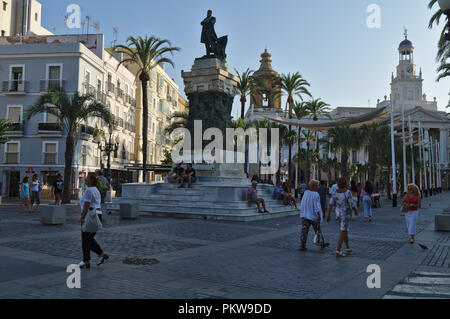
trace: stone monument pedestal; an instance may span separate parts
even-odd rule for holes
[[[203,152],[203,150],[194,150],[194,157],[190,155],[183,159],[183,163],[192,163],[198,179],[190,188],[179,188],[179,184],[162,183],[154,184],[126,184],[122,186],[122,198],[113,199],[113,203],[108,206],[111,210],[119,210],[121,205],[126,204],[139,205],[140,213],[188,218],[195,218],[242,221],[247,221],[274,218],[299,214],[299,211],[290,206],[284,206],[282,201],[273,199],[273,185],[258,185],[258,197],[263,198],[270,213],[259,214],[257,210],[256,204],[249,204],[247,200],[247,192],[251,181],[245,177],[244,164],[222,162],[209,164],[205,162],[195,163],[195,153]],[[185,91],[189,101],[189,114],[187,128],[194,139],[194,121],[202,120],[201,135],[207,128],[216,128],[221,129],[225,144],[226,128],[232,128],[231,113],[234,96],[238,93],[237,88],[239,78],[230,73],[226,61],[210,57],[196,59],[191,71],[182,73],[185,85]],[[238,152],[232,152],[232,158],[236,158]],[[225,159],[227,153],[222,151]],[[210,142],[202,142],[204,146]]]

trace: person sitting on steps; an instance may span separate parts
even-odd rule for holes
[[[196,173],[194,168],[193,170],[192,164],[188,163],[187,166],[186,170],[184,170],[184,174],[178,178],[178,181],[182,184],[178,187],[180,188],[184,188],[184,185],[187,181],[188,185],[188,189],[192,187],[192,183],[195,183],[196,179]]]
[[[257,190],[257,186],[258,182],[255,180],[252,181],[252,187],[251,185],[248,189],[248,193],[247,198],[249,204],[255,204],[257,205],[258,213],[268,213],[270,212],[266,209],[265,200],[261,198],[258,198]],[[261,204],[264,210],[263,212],[261,209]]]

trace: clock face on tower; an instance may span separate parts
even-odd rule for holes
[[[412,73],[413,71],[413,67],[412,66],[408,66],[407,71],[408,73]]]

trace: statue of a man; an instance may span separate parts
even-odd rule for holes
[[[216,18],[212,16],[212,10],[208,10],[207,15],[207,16],[201,23],[202,26],[201,43],[204,43],[206,48],[206,55],[209,56],[215,53],[215,48],[218,38],[215,31],[214,26],[216,22]]]

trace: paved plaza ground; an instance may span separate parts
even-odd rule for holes
[[[0,298],[169,298],[190,299],[213,298],[289,298],[415,298],[419,297],[450,298],[450,233],[434,232],[434,216],[450,206],[450,192],[439,195],[424,199],[419,219],[417,242],[430,247],[426,252],[417,245],[409,244],[404,218],[399,208],[393,209],[389,202],[382,202],[382,208],[375,210],[375,218],[371,223],[365,222],[361,216],[355,218],[350,229],[350,243],[354,251],[351,256],[338,259],[334,256],[338,232],[336,220],[322,227],[325,237],[331,244],[330,248],[323,250],[312,245],[313,234],[311,230],[306,253],[298,251],[299,241],[300,217],[291,217],[245,223],[235,222],[163,218],[143,215],[137,220],[120,220],[116,214],[108,215],[103,229],[97,236],[98,241],[111,257],[101,268],[93,265],[90,270],[82,270],[81,289],[68,289],[66,267],[81,261],[81,242],[78,207],[69,208],[67,224],[60,226],[41,226],[39,214],[17,214],[17,204],[8,203],[0,206]],[[375,263],[381,267],[381,289],[369,289],[366,284],[367,266]],[[156,258],[160,262],[152,265],[129,265],[122,262],[126,258]]]

